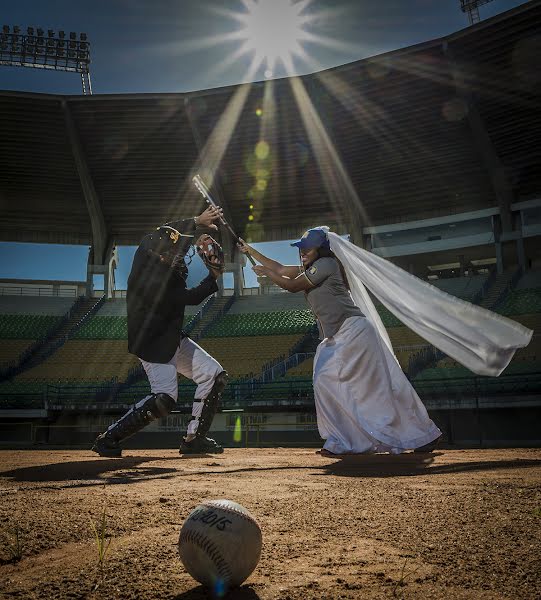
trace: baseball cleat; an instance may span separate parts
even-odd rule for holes
[[[180,445],[179,453],[183,455],[212,454],[220,454],[224,451],[223,447],[214,440],[207,437],[197,437],[187,443],[184,438]]]
[[[110,457],[112,458],[121,457],[122,449],[118,444],[118,443],[105,433],[103,433],[96,439],[91,449],[102,457]]]
[[[440,435],[440,436],[431,442],[415,449],[414,450],[415,453],[429,453],[434,451],[437,447],[442,437],[442,435]]]

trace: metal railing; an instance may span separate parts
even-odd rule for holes
[[[509,294],[516,286],[524,271],[520,268],[517,268],[510,279],[503,288],[497,299],[491,307],[491,310],[495,310],[502,305],[507,298]]]
[[[186,333],[190,333],[194,328],[202,319],[214,303],[216,299],[215,294],[207,298],[200,309],[194,316],[187,325],[185,329]]]
[[[76,288],[72,289],[61,289],[50,287],[27,287],[23,286],[19,287],[15,286],[0,286],[0,296],[29,296],[36,297],[34,296],[47,297],[77,297],[78,291]]]
[[[270,366],[264,367],[262,373],[248,380],[249,383],[252,383],[273,381],[278,378],[283,377],[288,370],[297,366],[306,360],[315,356],[315,352],[301,353],[298,352],[285,358],[281,357],[272,362]]]
[[[49,384],[40,392],[0,392],[0,409],[37,409],[62,410],[66,408],[80,408],[102,410],[105,405],[119,409],[145,396],[149,389],[148,384],[133,386],[113,398],[109,392],[119,383],[115,379],[94,385],[62,384]],[[461,398],[477,399],[482,396],[493,399],[528,395],[541,405],[541,370],[527,373],[503,375],[499,377],[466,376],[423,378],[412,383],[423,399],[442,399],[459,404]],[[286,379],[273,382],[234,382],[228,385],[222,395],[221,409],[279,410],[292,411],[313,410],[314,404],[312,379]],[[178,412],[190,413],[196,384],[179,384]]]
[[[489,276],[487,278],[479,290],[470,300],[472,304],[480,304],[487,295],[489,290],[492,286],[497,276],[497,269],[493,268],[490,272]]]
[[[227,301],[216,314],[212,320],[203,327],[199,333],[193,340],[196,341],[204,336],[211,327],[220,319],[221,319],[230,308],[236,300],[236,296],[234,295],[228,297]]]

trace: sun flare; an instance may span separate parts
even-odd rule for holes
[[[239,32],[239,36],[243,41],[242,51],[254,54],[254,64],[259,65],[265,65],[265,77],[271,77],[277,63],[282,62],[286,69],[292,70],[293,56],[303,54],[301,43],[304,39],[309,39],[309,34],[302,28],[310,21],[312,17],[303,13],[311,0],[302,0],[298,2],[291,0],[242,0],[247,11],[237,16],[243,27]]]

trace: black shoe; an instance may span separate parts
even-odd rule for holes
[[[180,454],[188,455],[207,454],[220,454],[224,452],[223,447],[218,444],[215,440],[207,437],[197,437],[188,442],[183,439],[179,451]]]
[[[434,451],[437,447],[442,437],[442,435],[440,435],[440,436],[431,442],[415,449],[414,452],[417,453],[429,453]]]
[[[102,433],[95,441],[92,450],[98,454],[103,457],[110,457],[112,458],[121,457],[122,449],[117,442],[110,437],[107,433]]]

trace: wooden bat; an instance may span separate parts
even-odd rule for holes
[[[217,207],[217,205],[213,199],[206,185],[198,174],[191,178],[195,186],[205,199],[208,204],[212,206]],[[240,239],[237,235],[232,228],[223,217],[219,217],[221,222],[228,230],[236,243],[241,243]],[[257,264],[250,254],[245,254],[253,265]]]

